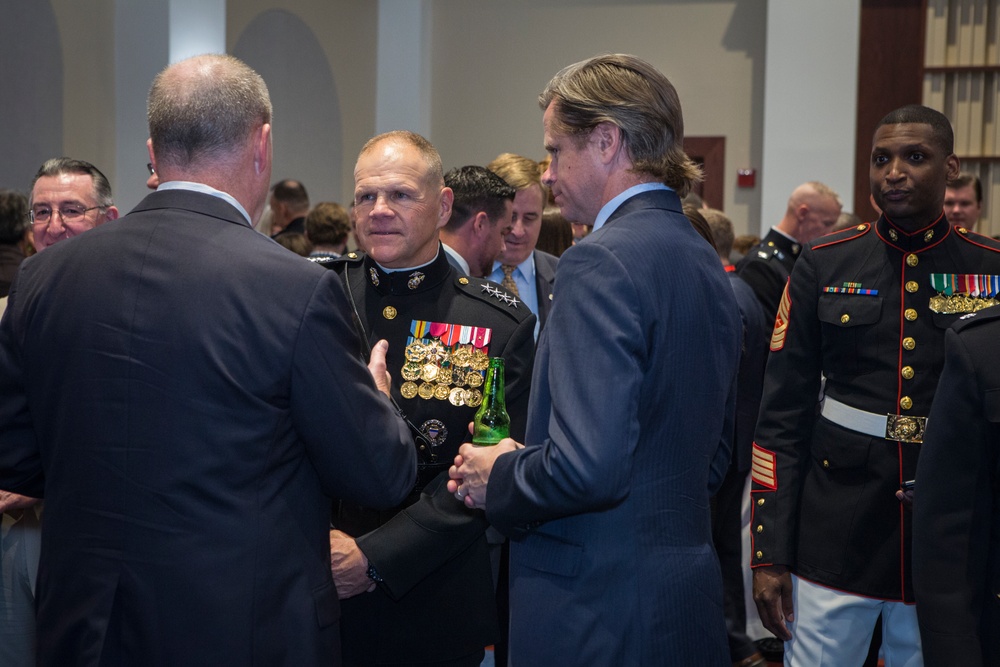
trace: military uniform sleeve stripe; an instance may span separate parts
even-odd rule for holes
[[[752,460],[751,473],[752,481],[773,490],[777,490],[776,471],[776,457],[774,453],[765,449],[754,443],[752,451]]]

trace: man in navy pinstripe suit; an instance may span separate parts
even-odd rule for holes
[[[567,219],[594,223],[593,232],[561,257],[557,270],[558,293],[538,346],[524,447],[509,439],[490,449],[463,445],[452,470],[451,490],[469,506],[483,507],[491,523],[511,538],[510,597],[510,661],[511,665],[574,664],[584,665],[729,664],[722,600],[721,574],[711,539],[708,496],[720,485],[729,462],[741,327],[732,290],[714,252],[684,218],[679,198],[701,174],[682,151],[683,123],[676,90],[652,65],[628,55],[607,55],[573,65],[556,75],[541,96],[546,147],[553,160],[543,177]]]

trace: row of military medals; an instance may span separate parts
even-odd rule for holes
[[[448,400],[452,405],[478,407],[482,401],[481,386],[484,380],[484,373],[488,366],[488,354],[482,350],[469,346],[450,351],[440,340],[416,340],[405,347],[406,361],[401,370],[401,376],[405,381],[400,388],[401,395],[408,400],[418,396],[422,399]]]

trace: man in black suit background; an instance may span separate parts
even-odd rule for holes
[[[525,304],[538,318],[535,333],[536,341],[551,309],[556,269],[558,258],[536,249],[542,222],[542,214],[549,194],[541,180],[541,170],[537,162],[516,154],[503,153],[486,167],[499,175],[516,190],[513,208],[513,226],[505,238],[505,248],[494,265],[489,278],[520,297]]]
[[[127,216],[51,248],[21,264],[0,329],[0,489],[46,498],[45,527],[39,568],[37,609],[39,665],[166,665],[273,664],[324,665],[339,664],[339,603],[331,572],[328,546],[329,496],[347,497],[374,506],[392,506],[408,493],[414,478],[414,453],[407,429],[360,359],[347,301],[337,277],[255,233],[251,225],[264,208],[271,171],[271,105],[263,79],[235,57],[212,55],[192,58],[168,67],[155,78],[149,97],[150,158],[161,183]],[[370,371],[385,386],[384,343],[376,343]]]

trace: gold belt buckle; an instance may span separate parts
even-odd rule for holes
[[[891,440],[908,443],[922,443],[922,439],[926,425],[927,418],[919,416],[906,416],[890,414],[887,416],[886,433],[885,438]]]

